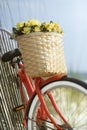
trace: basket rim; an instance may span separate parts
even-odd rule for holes
[[[26,38],[30,36],[30,37],[35,36],[43,36],[41,35],[45,36],[44,35],[50,36],[54,35],[62,38],[64,36],[62,34],[55,32],[32,32],[32,33],[20,35],[16,37],[15,36],[15,40],[22,38],[26,37],[24,38]]]

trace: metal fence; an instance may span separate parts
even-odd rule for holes
[[[17,83],[17,78],[15,70],[10,66],[9,62],[3,63],[1,60],[2,55],[6,52],[15,49],[13,48],[17,48],[17,43],[16,41],[11,39],[11,37],[10,33],[5,30],[1,29],[0,30],[0,130],[25,130],[25,129],[22,123],[23,119],[23,109],[22,111],[14,112],[13,113],[13,108],[17,106],[22,104],[22,103],[19,87]]]

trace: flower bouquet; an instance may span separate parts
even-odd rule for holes
[[[25,22],[21,22],[17,23],[16,28],[13,28],[13,32],[15,36],[16,37],[20,35],[28,34],[34,32],[56,32],[60,34],[63,34],[63,31],[61,27],[60,28],[60,24],[59,26],[58,24],[51,21],[49,22],[42,22],[42,23],[37,20],[32,19],[30,20]]]
[[[13,33],[15,37],[19,44],[20,50],[21,48],[22,55],[26,70],[29,75],[29,76],[33,77],[37,77],[41,76],[42,77],[51,76],[51,75],[64,73],[66,74],[67,72],[64,55],[64,50],[62,40],[63,31],[59,24],[52,22],[53,21],[47,22],[42,22],[42,23],[37,20],[35,20],[31,19],[31,20],[25,22],[21,22],[17,23],[16,27],[14,28],[13,29]]]

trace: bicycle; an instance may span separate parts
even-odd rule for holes
[[[10,62],[11,66],[16,69],[18,78],[19,78],[20,84],[20,90],[23,102],[23,105],[18,106],[13,109],[14,111],[18,111],[22,109],[24,109],[24,116],[23,123],[26,127],[26,129],[31,130],[87,130],[87,84],[82,81],[72,78],[71,78],[64,74],[58,75],[54,75],[54,76],[47,79],[44,79],[40,77],[34,78],[29,77],[27,74],[23,64],[22,59],[21,53],[17,47],[16,49],[15,49],[4,54],[3,53],[2,60],[4,62]]]

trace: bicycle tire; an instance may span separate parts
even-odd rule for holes
[[[64,126],[64,122],[62,122],[62,121],[58,115],[57,115],[52,106],[52,104],[50,104],[50,100],[49,100],[47,95],[46,94],[47,91],[54,91],[53,93],[56,98],[55,99],[58,104],[59,107],[61,111],[64,116],[69,122],[70,123],[73,130],[87,130],[87,84],[79,80],[73,78],[69,78],[67,77],[63,79],[58,81],[54,81],[47,84],[41,87],[41,91],[44,97],[46,96],[46,102],[51,115],[52,115],[55,120],[56,120],[57,124],[61,124],[59,125]],[[38,124],[36,117],[37,111],[40,103],[37,95],[35,93],[34,99],[32,99],[31,105],[29,109],[28,118],[28,130],[53,130],[51,129],[56,130],[56,129],[53,125],[53,124],[46,122],[48,121],[44,121],[45,123],[45,125],[41,127],[40,127],[36,124]],[[70,129],[63,128],[63,130],[68,130]]]

